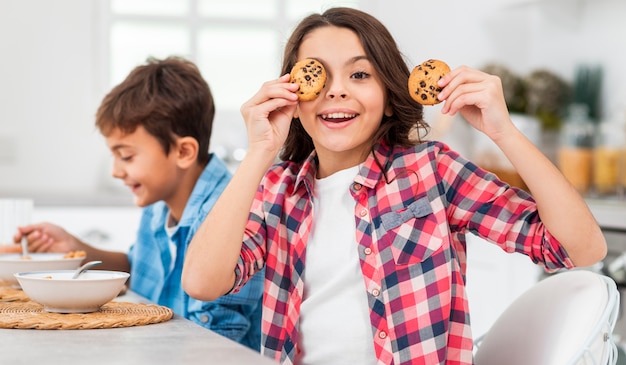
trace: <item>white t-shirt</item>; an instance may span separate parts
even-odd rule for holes
[[[376,360],[373,343],[366,289],[359,262],[355,232],[354,208],[356,203],[350,194],[349,188],[357,173],[359,166],[337,172],[327,178],[315,180],[313,204],[314,220],[306,250],[306,261],[304,273],[304,294],[301,306],[298,344],[302,351],[296,355],[296,364],[303,365],[321,364],[325,365],[342,364],[375,364]]]
[[[169,249],[171,257],[171,260],[169,268],[170,273],[173,271],[177,256],[177,245],[173,242],[172,237],[175,233],[178,228],[178,222],[172,218],[171,213],[172,212],[168,212],[165,225],[165,231],[168,236],[169,240]]]

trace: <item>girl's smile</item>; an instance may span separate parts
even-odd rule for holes
[[[357,120],[359,114],[355,112],[349,111],[328,111],[321,113],[318,117],[324,125],[328,128],[333,129],[337,129],[347,127],[351,123]]]

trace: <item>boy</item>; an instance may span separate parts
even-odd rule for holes
[[[47,223],[34,224],[20,228],[14,240],[18,243],[22,235],[27,236],[31,252],[50,251],[54,252],[87,251],[86,260],[103,260],[100,269],[130,271],[130,289],[158,304],[170,307],[175,313],[258,351],[260,343],[261,300],[263,291],[263,274],[253,278],[253,283],[240,292],[211,302],[204,302],[189,297],[181,287],[181,275],[185,252],[192,237],[231,177],[224,162],[208,150],[215,110],[212,96],[208,85],[194,64],[184,59],[171,57],[163,60],[149,59],[147,63],[136,68],[104,98],[97,112],[96,123],[114,157],[112,174],[132,190],[136,206],[144,207],[136,241],[127,253],[100,250],[83,242],[60,227]]]

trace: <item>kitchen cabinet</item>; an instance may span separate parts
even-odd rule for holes
[[[611,199],[586,199],[591,210],[602,229],[607,242],[608,250],[606,258],[603,261],[603,272],[614,279],[617,283],[621,299],[621,307],[613,335],[616,340],[621,346],[626,348],[626,316],[624,316],[626,308],[626,209],[626,200],[617,198]]]
[[[626,230],[626,199],[616,198],[610,199],[586,199],[586,201],[598,223],[602,228],[607,229]]]
[[[505,252],[500,248],[476,236],[469,234],[467,238],[467,288],[472,324],[473,337],[477,338],[486,332],[505,309],[520,295],[541,279],[543,275],[543,269],[535,264],[527,257],[518,253],[510,254]],[[600,271],[602,266],[611,263],[618,256],[626,252],[626,200],[614,199],[610,200],[600,199],[587,199],[588,204],[594,216],[603,230],[606,238],[609,252],[603,263],[589,269]],[[626,305],[626,300],[622,299],[622,307],[615,330],[616,340],[622,344],[622,339],[626,339],[626,319],[622,314]],[[619,286],[621,293],[626,293],[626,282]]]
[[[525,255],[505,252],[501,248],[474,235],[467,234],[467,259],[466,286],[470,310],[473,338],[477,338],[487,332],[498,317],[515,299],[539,280],[543,269],[534,263]]]

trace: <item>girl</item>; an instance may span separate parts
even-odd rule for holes
[[[422,109],[407,93],[409,70],[388,30],[372,16],[350,8],[336,8],[304,18],[287,42],[281,78],[267,82],[241,109],[248,130],[249,152],[191,243],[183,271],[183,286],[190,295],[207,301],[238,290],[258,271],[266,267],[261,347],[264,354],[284,364],[471,364],[473,346],[465,284],[465,233],[474,233],[512,252],[521,252],[548,270],[590,265],[604,258],[607,244],[584,201],[559,172],[510,122],[499,79],[467,67],[456,68],[440,81],[443,113],[459,113],[500,147],[523,178],[533,195],[509,186],[440,143],[420,140],[427,126],[422,120]],[[289,70],[299,59],[314,58],[324,63],[328,79],[318,99],[299,103],[295,92],[298,86],[289,82]],[[282,162],[272,165],[279,151]]]

